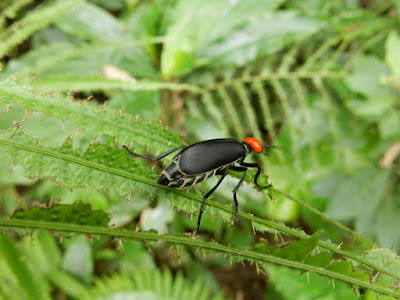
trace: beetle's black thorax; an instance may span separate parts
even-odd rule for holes
[[[158,182],[160,184],[175,187],[180,187],[192,185],[205,180],[210,177],[216,174],[220,174],[225,170],[234,164],[242,162],[247,155],[251,152],[251,147],[247,144],[231,139],[217,139],[200,142],[192,145],[184,149],[174,157],[171,163],[164,171]]]

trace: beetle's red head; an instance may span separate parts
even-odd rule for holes
[[[253,137],[248,137],[243,141],[247,144],[250,145],[252,150],[257,153],[259,153],[263,151],[263,146],[261,142],[257,139]]]

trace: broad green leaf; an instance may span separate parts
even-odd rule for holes
[[[279,293],[287,299],[305,300],[314,299],[325,299],[356,300],[358,298],[352,287],[336,280],[333,284],[329,278],[319,276],[311,273],[301,274],[298,271],[283,267],[272,265],[267,265],[265,268],[269,278],[273,283]]]
[[[400,135],[400,116],[396,110],[391,110],[393,111],[388,112],[380,121],[378,125],[379,127],[380,133],[383,139],[386,139],[392,137],[399,137]]]
[[[386,198],[384,202],[380,205],[379,210],[375,212],[376,220],[375,218],[374,227],[369,231],[375,232],[377,241],[381,246],[399,249],[400,245],[400,238],[397,231],[400,225],[399,212],[398,214],[399,209],[398,198],[395,196],[391,196]]]
[[[156,268],[156,264],[151,254],[141,242],[132,240],[127,240],[123,242],[123,246],[124,252],[119,255],[118,264],[122,274],[130,274],[134,273],[138,269],[146,269],[150,270]]]
[[[352,90],[361,94],[367,98],[371,98],[372,100],[379,101],[382,99],[386,99],[390,98],[395,97],[396,93],[389,85],[384,85],[381,80],[383,77],[388,75],[390,71],[386,65],[375,56],[360,56],[352,63],[353,67],[353,72],[346,78],[346,82]]]
[[[3,106],[0,110],[0,132],[1,132],[15,126],[15,123],[19,122],[23,120],[25,116],[25,110],[23,106],[16,104],[8,104],[10,105]]]
[[[228,35],[221,37],[221,41],[215,41],[211,44],[203,48],[204,52],[200,52],[202,56],[209,58],[214,65],[223,64],[244,65],[262,55],[270,55],[280,50],[285,46],[301,40],[308,36],[317,32],[322,28],[322,23],[316,20],[299,16],[296,12],[287,11],[285,12],[267,12],[258,19],[252,19],[244,26],[235,30]]]
[[[141,120],[150,121],[155,120],[159,118],[161,110],[161,91],[151,91],[148,90],[144,91],[138,91],[134,92],[128,91],[116,93],[110,99],[110,106],[113,108],[118,110],[123,109],[128,113],[135,116],[140,115]]]
[[[352,218],[359,218],[366,214],[375,210],[379,206],[379,202],[386,188],[390,174],[388,170],[382,169],[364,169],[349,177],[339,184],[325,212],[333,218],[344,220]]]
[[[314,20],[298,17],[294,12],[284,12],[274,13],[270,12],[282,1],[269,1],[260,7],[256,0],[251,0],[243,2],[233,2],[225,0],[211,1],[178,1],[173,21],[168,30],[162,56],[161,71],[167,77],[187,74],[197,67],[210,62],[216,65],[225,64],[243,65],[261,55],[270,54],[280,49],[290,41],[298,40],[319,30],[321,23]]]
[[[39,82],[45,80],[41,78],[64,76],[62,75],[86,77],[95,76],[105,76],[105,66],[112,66],[128,73],[133,81],[137,77],[142,77],[151,78],[154,71],[150,70],[145,59],[137,62],[137,57],[133,56],[134,52],[130,52],[132,47],[137,47],[138,41],[126,40],[128,41],[108,42],[99,42],[88,44],[79,44],[67,43],[64,41],[57,42],[32,50],[26,54],[16,59],[11,60],[7,66],[3,75],[0,72],[0,78],[8,76],[17,73],[19,79],[23,79],[27,82],[32,82],[32,77]],[[50,86],[47,91],[57,90],[57,86],[53,87]],[[131,54],[131,56],[125,53]]]
[[[380,121],[386,118],[390,110],[395,107],[396,101],[396,97],[389,97],[387,98],[370,98],[366,100],[362,99],[352,99],[346,102],[346,107],[354,114],[361,117],[374,121]]]
[[[375,248],[370,250],[365,254],[364,253],[363,257],[365,260],[373,262],[377,265],[390,269],[395,272],[399,274],[400,274],[400,260],[397,254],[393,249],[381,248]]]
[[[290,260],[302,262],[308,257],[310,256],[312,252],[318,244],[319,238],[322,232],[316,232],[311,237],[306,240],[302,240],[293,242],[281,248],[275,248],[271,249],[271,253],[277,256]]]
[[[331,253],[327,252],[323,252],[307,257],[304,262],[305,263],[314,266],[319,267],[323,267],[323,268],[327,267],[330,262],[332,261],[332,257]]]
[[[354,279],[355,278],[362,280],[366,282],[370,282],[371,280],[370,276],[366,273],[365,272],[356,270],[357,271],[352,272],[351,275]]]
[[[263,243],[257,244],[255,250],[258,252],[265,253],[286,259],[288,260],[302,262],[306,260],[306,258],[310,257],[312,252],[318,244],[319,238],[322,232],[317,232],[309,238],[305,240],[295,241],[288,244],[282,247],[275,247],[271,248],[267,246],[267,245]]]
[[[23,122],[21,122],[21,127],[25,134],[32,136],[40,140],[41,144],[47,147],[57,147],[61,146],[70,135],[76,130],[75,125],[71,122],[67,120],[62,122],[57,118],[51,116],[44,118],[42,114],[38,112],[36,112],[27,116]]]
[[[56,25],[63,29],[65,31],[82,39],[92,41],[111,41],[120,40],[124,38],[122,27],[118,22],[116,18],[100,7],[90,3],[82,3],[75,6],[65,13],[56,21]],[[87,17],[90,16],[90,19]]]
[[[129,36],[123,32],[122,26],[117,19],[106,11],[90,3],[82,3],[70,9],[68,13],[64,14],[63,17],[57,20],[56,24],[65,31],[82,39],[96,42],[100,41],[109,43],[129,40]],[[141,48],[137,46],[130,46],[126,47],[121,47],[113,51],[109,51],[107,55],[119,57],[119,66],[130,72],[139,76],[143,76],[147,77],[155,75],[154,69],[150,62],[149,58]],[[96,59],[104,65],[106,62],[96,57]],[[87,17],[89,14],[90,18]]]
[[[167,227],[168,223],[172,220],[173,213],[170,209],[170,207],[167,203],[163,202],[158,205],[157,207],[153,208],[149,208],[144,211],[141,216],[141,226],[142,230],[146,231],[153,230],[161,234],[167,232]]]
[[[69,244],[62,261],[62,268],[69,273],[74,275],[87,284],[89,284],[92,279],[94,266],[93,265],[93,252],[92,247],[89,241],[84,236],[80,235],[74,240]]]
[[[351,262],[345,261],[338,261],[329,265],[328,268],[330,270],[341,274],[348,275],[352,274],[353,269],[352,264]]]
[[[396,80],[400,80],[400,58],[398,54],[398,51],[400,47],[400,36],[394,31],[392,31],[389,35],[386,42],[386,62],[390,68]]]

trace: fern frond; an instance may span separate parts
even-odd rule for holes
[[[154,270],[135,270],[131,276],[121,275],[112,275],[112,277],[97,279],[95,285],[82,299],[89,299],[109,297],[115,297],[118,295],[124,295],[125,298],[132,297],[144,297],[144,295],[158,299],[197,299],[201,300],[212,299],[217,299],[211,293],[210,289],[204,286],[201,280],[197,280],[193,283],[188,281],[179,273],[173,278],[171,273],[167,268],[162,272],[156,269]]]
[[[50,292],[50,288],[47,282],[33,271],[32,267],[27,259],[26,255],[20,250],[15,241],[6,235],[2,235],[0,238],[0,252],[1,256],[5,261],[9,267],[18,282],[19,288],[25,295],[26,299],[47,299],[51,300]]]
[[[4,57],[10,50],[28,38],[34,33],[43,28],[47,26],[59,16],[66,11],[83,0],[67,0],[69,1],[57,2],[54,4],[35,10],[19,21],[10,26],[7,30],[0,34],[0,58]]]
[[[7,1],[3,1],[5,6],[6,4],[7,6],[0,13],[0,29],[2,29],[4,25],[7,18],[11,19],[15,18],[15,16],[20,9],[30,3],[34,1],[32,0],[15,0],[17,1],[12,1],[8,4]],[[0,9],[2,8],[0,4]]]

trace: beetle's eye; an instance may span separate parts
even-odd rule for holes
[[[263,149],[262,144],[260,141],[253,137],[249,137],[244,140],[245,143],[249,144],[254,152],[258,153],[262,152]]]

